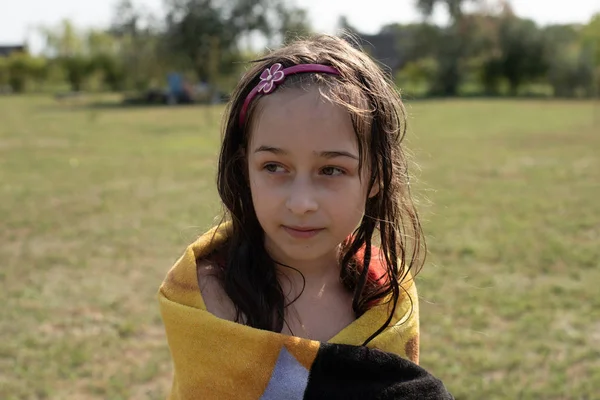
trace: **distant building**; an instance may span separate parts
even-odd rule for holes
[[[397,34],[395,33],[383,33],[372,35],[361,34],[360,36],[363,48],[375,59],[384,64],[393,71],[399,69],[402,65],[402,60],[397,48]]]
[[[0,57],[7,57],[14,53],[26,53],[27,49],[25,45],[0,45]]]
[[[391,73],[391,75],[403,67],[405,62],[401,47],[399,44],[399,35],[395,32],[385,32],[371,35],[360,33],[355,33],[355,37],[364,51],[368,53],[372,58],[381,63],[386,73]]]

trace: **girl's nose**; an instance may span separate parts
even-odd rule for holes
[[[315,195],[315,191],[308,179],[297,179],[291,184],[286,203],[287,208],[294,214],[300,215],[316,211],[318,208],[318,203]]]

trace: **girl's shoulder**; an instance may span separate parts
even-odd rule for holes
[[[206,307],[207,311],[219,318],[231,321],[235,321],[236,317],[236,310],[234,304],[227,295],[223,287],[219,278],[219,264],[214,260],[210,258],[202,258],[196,260],[196,267],[198,284],[203,301]]]

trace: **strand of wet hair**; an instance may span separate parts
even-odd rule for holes
[[[302,285],[302,289],[298,295],[294,299],[288,303],[284,305],[283,309],[287,308],[293,304],[300,298],[304,291],[306,286],[306,279],[300,270],[291,266],[284,264],[273,259],[269,255],[269,257],[273,263],[292,270],[298,273],[302,278],[303,283]],[[287,327],[293,337],[294,334],[288,323],[282,310],[280,309],[278,312],[279,316]],[[279,285],[279,286],[281,290],[281,285]]]

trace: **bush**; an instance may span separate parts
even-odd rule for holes
[[[95,71],[101,73],[103,84],[109,89],[113,91],[120,91],[125,88],[126,76],[122,63],[114,56],[104,54],[100,54],[91,59],[91,68]]]
[[[73,56],[63,57],[59,59],[59,63],[64,70],[67,80],[71,86],[71,90],[76,92],[81,90],[84,82],[93,72],[93,65],[88,57],[77,55]]]
[[[556,58],[551,62],[548,79],[554,90],[554,95],[562,97],[579,97],[583,96],[592,97],[594,89],[594,67],[588,49],[577,46],[572,46],[564,52],[560,58]]]
[[[395,76],[396,85],[410,96],[423,96],[429,93],[431,89],[431,84],[438,72],[438,66],[437,61],[433,58],[424,58],[419,60],[407,63]]]
[[[0,58],[0,92],[2,92],[9,84],[9,78],[8,59],[6,58]]]
[[[9,85],[13,91],[19,93],[24,92],[31,78],[30,71],[30,66],[28,60],[29,56],[21,53],[13,53],[8,60],[8,77]]]
[[[13,92],[20,93],[25,91],[33,87],[34,83],[41,84],[46,79],[48,71],[48,65],[46,59],[39,57],[33,57],[25,53],[14,53],[7,58],[0,59],[0,87],[9,86]]]

